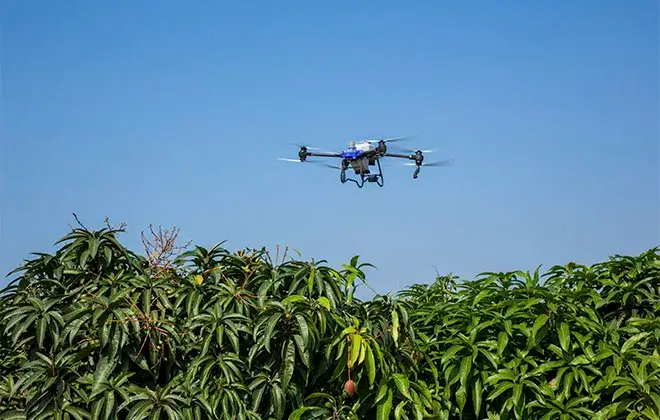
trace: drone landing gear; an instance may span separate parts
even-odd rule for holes
[[[348,161],[343,162],[340,175],[340,180],[342,184],[348,181],[354,182],[359,188],[363,187],[365,182],[373,183],[375,182],[378,186],[383,187],[384,183],[382,171],[380,161],[376,158],[375,163],[378,169],[378,173],[360,173],[360,179],[347,178],[346,171],[348,167]]]

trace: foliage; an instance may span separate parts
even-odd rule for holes
[[[544,276],[536,272],[484,273],[476,281],[457,283],[455,276],[439,276],[431,285],[415,285],[394,296],[379,296],[367,302],[355,297],[356,286],[366,278],[357,256],[337,271],[320,262],[275,257],[262,248],[230,252],[219,244],[208,249],[198,246],[167,259],[173,247],[171,240],[154,241],[170,246],[143,257],[125,248],[115,237],[122,229],[91,230],[81,226],[60,240],[61,248],[53,254],[37,254],[15,272],[20,274],[0,296],[0,418],[255,419],[450,419],[660,419],[659,289],[660,285],[660,254],[656,248],[636,257],[618,256],[600,264],[555,266]]]

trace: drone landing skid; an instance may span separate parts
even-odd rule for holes
[[[359,188],[363,187],[365,182],[375,182],[379,187],[383,187],[384,181],[381,167],[380,163],[378,159],[376,159],[376,164],[378,168],[378,173],[373,173],[367,174],[361,173],[359,180],[347,177],[346,171],[351,169],[341,169],[340,180],[342,184],[348,181],[354,182]]]

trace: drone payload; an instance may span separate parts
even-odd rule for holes
[[[314,163],[340,171],[340,182],[345,183],[352,180],[359,188],[363,187],[365,182],[375,183],[380,187],[384,186],[382,169],[380,159],[388,157],[411,160],[402,165],[416,167],[413,173],[413,179],[417,179],[422,166],[428,167],[449,166],[453,164],[453,159],[435,162],[424,162],[424,153],[432,153],[434,150],[408,149],[401,149],[408,154],[398,153],[388,153],[387,143],[406,140],[408,137],[388,138],[373,140],[350,141],[347,149],[340,152],[334,152],[314,151],[320,149],[299,145],[298,159],[277,158],[286,161],[300,163]],[[316,160],[308,160],[308,157],[324,157],[341,159],[339,166]],[[347,170],[351,170],[360,178],[356,179],[347,176]]]

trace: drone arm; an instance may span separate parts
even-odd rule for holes
[[[389,153],[387,153],[383,156],[398,158],[413,160],[414,160],[414,155],[395,154]]]
[[[339,153],[328,153],[318,152],[320,153],[313,152],[309,152],[308,151],[307,156],[326,157],[336,157],[340,158],[343,156]]]

